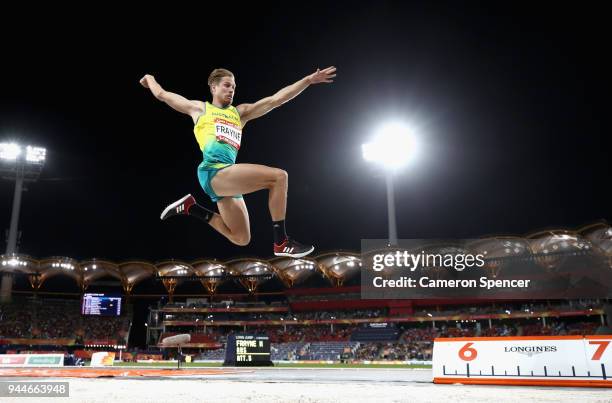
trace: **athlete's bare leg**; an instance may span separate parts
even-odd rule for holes
[[[262,165],[252,164],[237,164],[221,170],[215,175],[211,181],[211,186],[217,195],[222,196],[233,196],[239,194],[246,194],[265,189],[269,189],[269,199],[268,203],[272,221],[285,220],[288,183],[288,177],[286,171],[277,168],[273,168]],[[220,210],[223,221],[227,224],[224,214]],[[226,214],[237,214],[237,211],[231,210]],[[227,216],[230,221],[234,221],[236,218]]]
[[[227,238],[233,243],[242,246],[247,245],[250,240],[250,226],[248,212],[243,199],[231,197],[240,194],[246,194],[265,189],[269,189],[269,208],[272,216],[275,240],[279,245],[287,238],[284,227],[284,221],[286,209],[287,187],[287,173],[283,170],[255,164],[237,164],[220,170],[211,181],[211,186],[217,195],[223,196],[217,203],[219,213],[215,213],[197,204],[194,198],[189,194],[167,206],[161,214],[160,219],[164,220],[171,216],[188,214],[209,223],[216,230]],[[292,250],[299,250],[297,243],[293,240]]]
[[[246,245],[250,239],[250,229],[248,213],[243,199],[235,199],[231,196],[239,194],[246,194],[265,189],[269,189],[269,196],[268,203],[275,233],[274,254],[278,256],[285,256],[299,258],[307,255],[315,249],[312,245],[305,245],[287,237],[284,227],[284,223],[286,212],[288,179],[287,173],[283,170],[255,164],[237,164],[221,170],[213,177],[210,184],[216,194],[224,197],[217,202],[220,214],[214,214],[208,223],[234,243],[238,245]]]
[[[236,245],[243,246],[247,245],[250,241],[250,226],[248,212],[246,205],[243,199],[235,199],[231,197],[225,197],[218,201],[217,204],[220,214],[215,213],[209,222],[210,225]]]

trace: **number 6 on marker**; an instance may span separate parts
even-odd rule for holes
[[[590,346],[591,345],[599,345],[599,346],[594,353],[591,359],[592,360],[599,360],[603,354],[605,350],[610,343],[610,341],[589,341]]]
[[[467,343],[459,350],[458,354],[461,359],[465,361],[470,361],[474,360],[477,356],[477,350],[471,347],[474,343]],[[469,352],[469,356],[465,354]]]

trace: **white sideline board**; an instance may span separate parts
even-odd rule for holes
[[[64,365],[64,354],[0,354],[0,367],[59,367]]]
[[[433,362],[434,383],[492,384],[515,385],[612,387],[612,335],[591,336],[539,336],[438,338],[434,339]]]

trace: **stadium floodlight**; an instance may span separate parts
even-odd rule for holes
[[[0,145],[0,176],[5,179],[16,180],[22,179],[26,181],[36,181],[40,175],[46,159],[46,149],[41,147],[33,146],[29,145],[24,147],[14,142],[2,142]]]
[[[45,161],[46,157],[46,148],[28,146],[27,148],[26,157],[26,161],[32,163],[42,163]]]
[[[12,143],[0,143],[0,159],[10,161],[15,161],[21,153],[21,148],[18,144]]]
[[[367,161],[376,163],[381,165],[385,168],[386,174],[387,201],[388,207],[388,217],[389,245],[397,245],[397,232],[395,210],[393,180],[393,173],[409,163],[416,149],[416,145],[413,133],[406,125],[399,122],[391,122],[380,127],[376,132],[372,141],[362,145],[363,158]]]
[[[10,257],[16,254],[17,250],[17,244],[18,222],[21,204],[21,198],[24,182],[35,182],[40,175],[46,159],[46,149],[40,147],[28,145],[25,148],[14,142],[2,142],[0,145],[0,177],[6,179],[15,180],[15,187],[11,217],[8,241],[5,255]],[[2,277],[2,284],[0,290],[0,300],[5,302],[10,300],[12,287],[12,278],[9,274]]]
[[[363,156],[366,161],[375,162],[383,165],[386,169],[395,170],[404,166],[409,162],[411,155],[413,155],[416,144],[413,135],[412,130],[402,123],[394,122],[381,126],[376,132],[372,141],[362,145]]]

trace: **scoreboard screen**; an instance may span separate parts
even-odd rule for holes
[[[103,316],[120,316],[121,312],[121,297],[115,296],[109,296],[99,293],[87,293],[83,296],[81,313],[84,315]]]
[[[270,344],[269,337],[266,335],[237,334],[228,336],[226,348],[226,352],[224,366],[269,366],[273,365],[271,360],[270,351]]]

